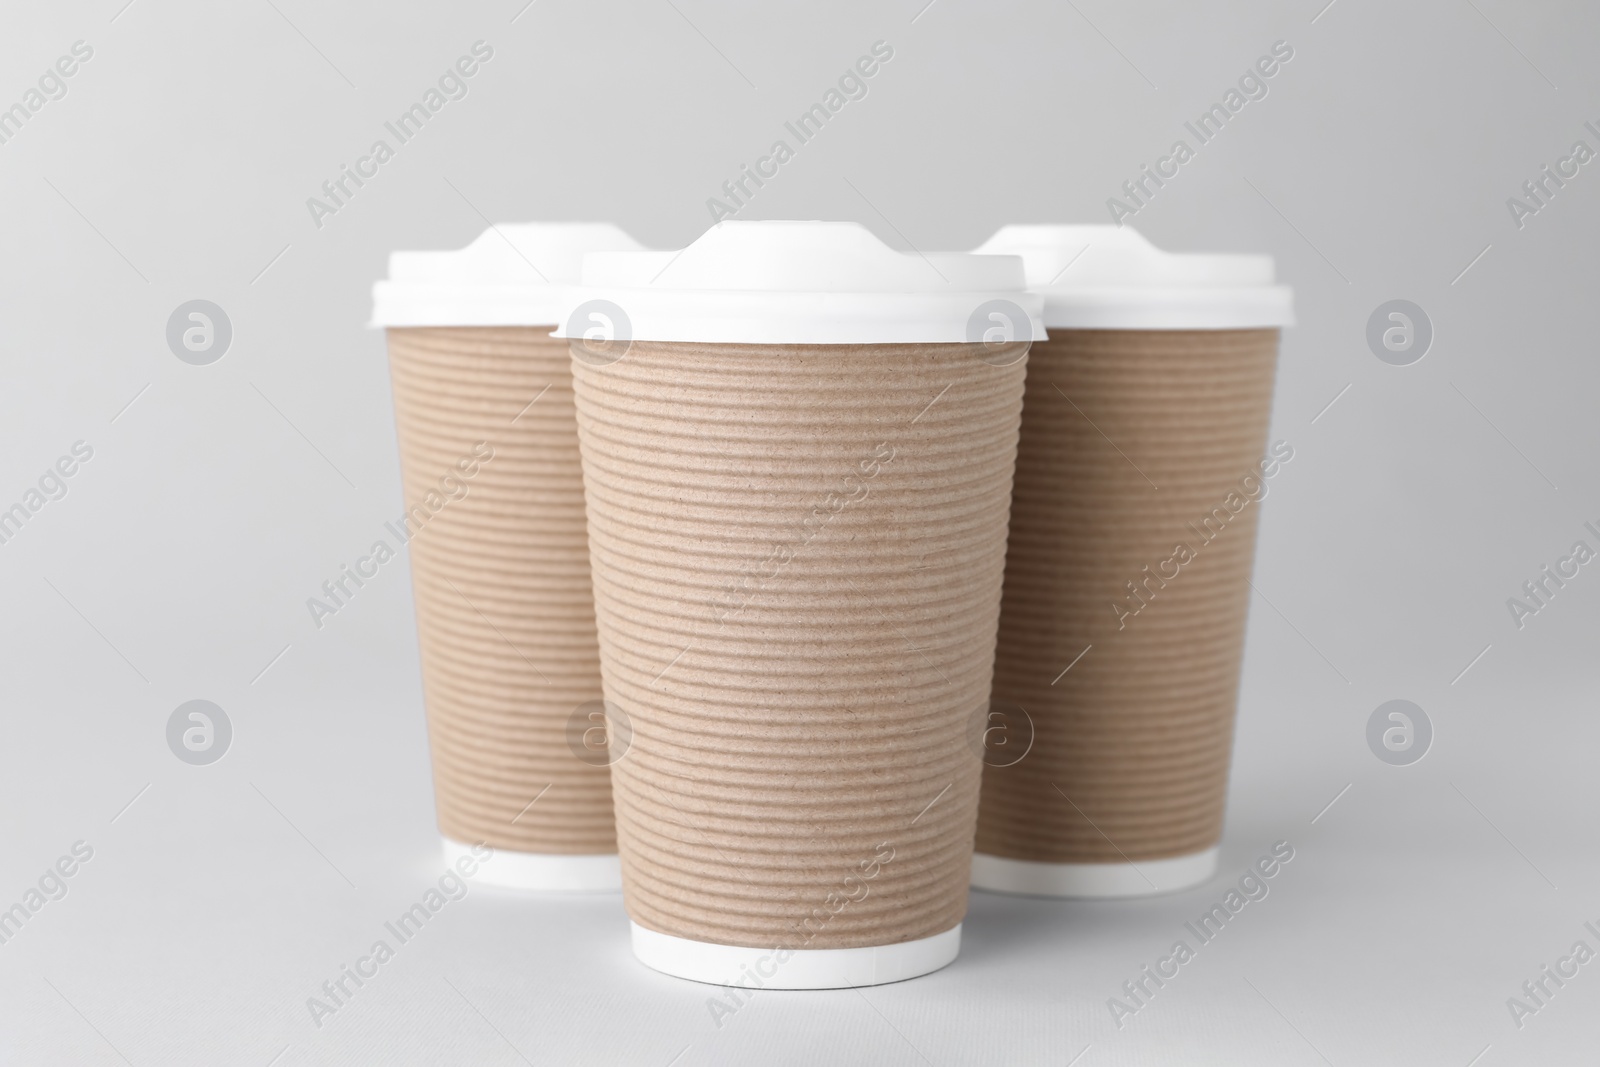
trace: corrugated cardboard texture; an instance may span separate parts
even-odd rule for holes
[[[549,328],[419,328],[388,330],[406,504],[421,503],[480,441],[493,446],[493,456],[464,481],[468,493],[436,510],[409,542],[440,829],[457,840],[528,852],[574,854],[615,852],[608,771],[580,760],[568,745],[568,719],[578,706],[601,696],[568,345],[548,337]]]
[[[662,933],[722,944],[813,949],[892,944],[945,932],[964,917],[980,763],[965,737],[971,713],[988,699],[1024,368],[1020,345],[1006,368],[983,362],[984,348],[970,345],[780,346],[635,342],[625,359],[603,368],[574,362],[606,694],[632,718],[633,748],[613,769],[626,907],[637,923]]]
[[[1195,528],[1258,468],[1267,439],[1278,331],[1054,331],[1030,353],[995,679],[994,699],[1022,705],[1035,726],[1033,749],[1015,766],[985,766],[977,849],[987,854],[1032,861],[1075,863],[1134,861],[1196,852],[1217,843],[1221,832],[1259,502],[1250,502],[1207,543]],[[1180,542],[1196,553],[1164,586],[1146,579],[1146,565],[1158,576]],[[1136,582],[1146,606],[1120,622],[1113,604],[1139,608],[1124,583]],[[1064,675],[1062,670],[1091,644],[1092,649]]]

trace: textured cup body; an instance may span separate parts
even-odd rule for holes
[[[446,837],[518,851],[557,854],[614,853],[615,835],[605,754],[586,760],[573,747],[590,726],[573,712],[602,698],[568,344],[548,337],[549,327],[389,329],[388,336],[439,825]]]
[[[994,856],[1049,863],[1114,863],[1190,854],[1214,846],[1221,834],[1258,514],[1272,481],[1262,471],[1279,333],[1269,329],[1214,331],[1054,330],[1031,350],[1017,467],[993,697],[1011,720],[1032,725],[1031,749],[1019,761],[986,760],[976,850]]]
[[[605,695],[631,719],[632,748],[612,767],[626,907],[635,922],[657,932],[710,943],[803,950],[889,945],[943,933],[964,917],[980,767],[966,727],[989,693],[1026,345],[1013,346],[999,358],[982,345],[717,345],[635,341],[624,359],[602,366],[574,359]]]

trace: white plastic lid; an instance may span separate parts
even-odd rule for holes
[[[1157,248],[1131,227],[1110,225],[1010,225],[1001,229],[975,251],[1023,256],[1029,290],[1044,296],[1044,322],[1047,328],[1170,329],[1266,328],[1293,325],[1292,288],[1275,283],[1274,260],[1267,255],[1168,253]]]
[[[557,325],[569,288],[579,283],[583,255],[596,250],[637,250],[643,246],[611,223],[538,222],[492,225],[464,249],[443,251],[394,251],[389,257],[389,278],[375,283],[372,325],[381,327],[475,325]]]
[[[680,252],[593,252],[584,258],[583,285],[555,336],[585,336],[591,322],[603,323],[609,339],[780,344],[931,343],[1028,340],[1042,336],[1041,301],[1025,292],[1022,260],[1016,256],[961,253],[904,253],[895,251],[858,223],[818,221],[723,221]]]

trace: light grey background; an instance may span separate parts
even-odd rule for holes
[[[6,8],[0,40],[0,106],[9,105],[80,38],[95,55],[1,152],[0,507],[13,503],[78,439],[95,455],[0,553],[4,697],[0,908],[13,903],[78,839],[95,855],[0,954],[0,1057],[25,1064],[667,1063],[1496,1064],[1592,1061],[1599,1032],[1600,962],[1589,964],[1519,1030],[1505,1002],[1600,921],[1595,778],[1599,564],[1589,566],[1519,631],[1505,602],[1600,520],[1594,308],[1600,164],[1590,164],[1519,230],[1505,202],[1600,121],[1599,12],[1585,5],[1503,0],[1061,3],[952,0],[754,6],[708,0],[312,4],[302,0],[100,0]],[[1106,202],[1279,39],[1295,58],[1132,222],[1164,248],[1271,252],[1297,295],[1299,325],[1285,334],[1273,433],[1296,448],[1264,507],[1222,876],[1203,890],[1139,903],[1071,904],[974,895],[962,958],[936,976],[864,992],[764,993],[719,1030],[705,1007],[711,991],[634,965],[615,898],[528,903],[475,886],[318,1029],[304,1004],[439,875],[407,570],[391,563],[319,632],[304,603],[402,509],[382,335],[362,328],[389,249],[461,247],[493,220],[614,219],[651,245],[680,247],[710,223],[705,203],[880,38],[895,57],[740,216],[858,219],[898,248],[970,248],[1006,221],[1107,221]],[[1105,1004],[1279,838],[1297,857],[1220,937],[1120,1030]],[[319,230],[304,205],[479,38],[495,55],[428,127]],[[1434,748],[1419,764],[1389,767],[1366,748],[1367,717],[1392,698],[1412,699],[1432,717]],[[187,766],[165,747],[167,717],[189,699],[214,700],[232,719],[233,749],[212,766]],[[1396,297],[1427,309],[1436,338],[1422,362],[1393,368],[1366,349],[1367,315]],[[210,367],[180,363],[163,340],[168,314],[196,297],[227,309],[233,346]]]

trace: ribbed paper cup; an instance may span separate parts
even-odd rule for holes
[[[1268,453],[1267,440],[1279,331],[1275,328],[1166,328],[1169,323],[1272,319],[1286,315],[1288,294],[1260,278],[1257,257],[1165,257],[1132,234],[1085,227],[1081,252],[1064,240],[1060,254],[1086,272],[1053,301],[1046,290],[1047,339],[1031,350],[1016,478],[991,719],[1009,749],[993,746],[986,755],[973,881],[979,888],[1063,896],[1134,896],[1183,888],[1211,877],[1221,835],[1260,502],[1285,457]],[[1253,285],[1201,286],[1182,269],[1201,276],[1256,271]],[[1096,247],[1121,261],[1096,269],[1091,256]],[[1108,328],[1074,328],[1057,322],[1104,321]],[[1139,276],[1164,272],[1159,286]],[[1047,261],[1045,277],[1063,273]]]
[[[493,226],[462,250],[396,252],[390,256],[388,277],[374,285],[374,324],[387,327],[406,513],[387,525],[392,537],[409,542],[438,816],[447,862],[453,864],[481,843],[494,847],[494,862],[484,865],[478,880],[527,890],[615,890],[621,888],[607,767],[618,753],[603,710],[568,345],[550,336],[587,251],[639,249],[638,243],[609,223],[518,223]]]
[[[392,328],[389,343],[405,497],[412,502],[410,547],[440,828],[448,839],[516,852],[575,857],[572,876],[579,882],[581,857],[600,856],[597,865],[614,864],[615,840],[606,763],[580,760],[568,742],[573,711],[601,695],[568,345],[544,328]],[[456,466],[464,459],[477,470],[469,475]]]
[[[759,343],[634,340],[623,357],[596,359],[575,340],[575,374],[605,694],[632,722],[632,748],[612,769],[625,897],[638,957],[654,968],[698,981],[800,988],[871,984],[926,974],[955,958],[966,901],[980,764],[968,740],[968,722],[989,691],[1027,343]]]
[[[1242,482],[1265,486],[1258,464],[1265,449],[1278,331],[1056,331],[1032,348],[1015,489],[994,693],[1001,705],[1024,708],[1033,730],[1032,750],[1016,763],[986,765],[977,850],[988,857],[1049,863],[1115,865],[1132,892],[1155,891],[1206,864],[1165,866],[1161,862],[1210,852],[1221,833],[1259,504]],[[1192,561],[1165,565],[1180,544],[1192,549]],[[1080,872],[1085,894],[1094,889],[1093,871]]]

